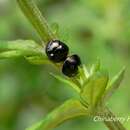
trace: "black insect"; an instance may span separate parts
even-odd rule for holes
[[[69,50],[68,46],[64,43],[58,40],[53,40],[49,42],[46,47],[46,53],[48,57],[51,61],[56,62],[56,63],[64,61],[67,57]]]
[[[78,65],[79,67],[81,63],[80,58],[78,55],[71,55],[73,56],[69,56],[64,62],[62,69],[62,73],[67,76],[70,77],[71,77],[75,76],[78,72]]]

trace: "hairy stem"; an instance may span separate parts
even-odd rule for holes
[[[48,25],[46,20],[45,19],[42,15],[35,3],[34,4],[33,0],[17,0],[18,3],[20,7],[24,14],[27,18],[32,24],[40,36],[42,40],[46,43],[52,39],[55,39],[55,37]]]

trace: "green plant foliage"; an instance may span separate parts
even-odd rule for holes
[[[125,71],[125,68],[123,68],[110,82],[106,88],[105,93],[103,99],[104,100],[106,100],[107,101],[119,87],[121,82],[123,79]]]
[[[49,130],[56,127],[56,126],[60,124],[66,120],[79,116],[86,116],[88,115],[87,110],[80,102],[81,101],[79,101],[75,99],[71,99],[67,101],[56,109],[54,110],[44,118],[44,119],[33,126],[25,130]]]
[[[26,17],[27,17],[34,27],[39,34],[41,38],[45,43],[49,41],[49,40],[54,38],[54,36],[49,27],[45,19],[42,15],[38,8],[37,7],[32,0],[26,1],[28,0],[18,0],[16,1],[20,4],[19,5],[24,13]]]
[[[68,44],[72,50],[74,48],[78,53],[79,49],[82,55],[86,60],[86,54],[91,52],[91,55],[88,56],[88,59],[97,56],[95,52],[97,51],[101,57],[101,59],[105,59],[104,62],[107,58],[113,57],[114,51],[108,55],[104,58],[107,50],[111,51],[111,45],[111,41],[108,46],[100,43],[105,43],[105,39],[115,41],[113,40],[121,35],[116,31],[119,26],[120,28],[118,21],[112,16],[118,16],[116,17],[120,22],[120,18],[117,11],[119,7],[116,9],[116,1],[112,5],[111,1],[106,4],[101,1],[96,1],[96,5],[94,1],[90,2],[84,1],[86,0],[76,1],[72,9],[67,9],[64,13],[64,17],[62,20],[63,14],[61,16],[62,11],[55,12],[59,18],[61,23],[52,25],[52,31],[49,26],[47,21],[42,15],[35,3],[31,0],[16,0],[19,6],[29,21],[33,26],[39,35],[42,42],[39,44],[33,40],[26,40],[4,41],[0,41],[0,59],[14,58],[19,57],[23,57],[30,63],[39,65],[42,64],[50,64],[54,66],[59,70],[62,67],[63,63],[56,64],[49,61],[44,51],[44,46],[48,42],[53,39],[57,39],[57,36],[64,34],[64,30],[61,28],[59,28],[59,24],[68,25],[68,24],[72,27],[67,31],[72,33],[71,38],[72,44]],[[26,129],[27,130],[51,130],[57,127],[65,121],[80,116],[93,117],[97,115],[101,117],[104,116],[108,118],[111,117],[115,117],[115,115],[106,107],[106,103],[111,96],[112,96],[119,86],[124,76],[125,69],[123,68],[109,83],[109,77],[108,72],[102,69],[101,66],[100,59],[95,63],[90,68],[83,64],[79,67],[79,71],[78,75],[72,78],[64,77],[57,75],[52,72],[51,75],[56,79],[62,82],[62,86],[64,83],[73,88],[76,92],[78,99],[70,98],[51,112],[45,116],[42,120]],[[20,97],[25,94],[24,91],[31,93],[30,90],[37,93],[36,98],[39,102],[40,98],[41,90],[37,92],[37,88],[35,85],[35,77],[39,83],[39,71],[37,75],[33,75],[31,71],[35,71],[33,67],[29,74],[30,65],[26,70],[29,75],[23,78],[31,79],[32,83],[30,84],[32,85],[31,89],[25,88],[25,90],[19,92],[19,97],[20,103],[25,101],[25,99]],[[124,126],[118,121],[117,122],[111,121],[113,122],[104,122],[107,127],[111,130],[125,130]],[[95,15],[91,12],[85,13],[84,9],[89,6],[90,10],[94,8]],[[78,36],[82,39],[85,45],[77,44]],[[114,12],[117,14],[112,15],[106,10],[109,8],[113,10],[115,8]],[[84,49],[88,42],[88,38],[91,41],[88,50]],[[45,86],[51,82],[49,80],[46,75],[44,76],[47,80]],[[88,5],[84,4],[84,7],[79,7],[79,3],[88,3]],[[87,26],[87,29],[83,30],[87,22],[91,26]],[[101,17],[105,14],[107,14],[103,22]],[[85,16],[89,16],[85,18],[80,16],[82,12]],[[51,91],[56,91],[55,88],[51,88]],[[100,10],[105,10],[103,15]],[[82,26],[78,23],[85,23]],[[107,22],[111,19],[112,19],[111,23]],[[17,103],[15,109],[19,107]],[[104,28],[109,29],[106,32]],[[56,92],[58,98],[63,96],[59,96]],[[54,2],[50,0],[50,4]],[[3,93],[7,91],[3,89]],[[49,107],[52,102],[48,99],[50,102]],[[71,17],[76,17],[76,20]],[[101,5],[98,8],[97,5]],[[71,19],[71,25],[69,19]],[[79,31],[75,30],[82,29]],[[74,34],[78,31],[79,33]],[[60,2],[56,1],[58,4]],[[106,8],[104,9],[104,4]],[[53,84],[56,86],[56,83]],[[80,13],[78,12],[80,9]],[[107,48],[106,50],[103,48]]]
[[[79,86],[78,86],[72,81],[68,79],[62,78],[62,77],[57,75],[51,74],[51,75],[60,81],[67,84],[72,87],[72,88],[76,90],[76,92],[80,93],[80,89]]]
[[[97,71],[97,72],[93,74],[93,75],[89,77],[89,80],[85,83],[81,92],[81,97],[83,100],[84,101],[88,102],[88,103],[92,109],[96,107],[96,106],[99,102],[100,101],[103,94],[107,85],[108,81],[109,77],[108,79],[108,74],[106,72],[102,71]]]

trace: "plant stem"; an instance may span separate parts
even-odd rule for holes
[[[104,117],[106,118],[104,119],[109,119],[104,121],[105,125],[110,129],[108,130],[126,130],[124,127],[116,117],[107,107],[105,110],[105,112],[103,116]],[[112,119],[112,120],[111,121],[111,119]],[[113,120],[114,119],[116,120]]]
[[[71,99],[67,101],[59,107],[46,116],[44,119],[31,127],[26,129],[27,130],[49,130],[53,129],[58,126],[66,120],[68,120],[75,117],[80,116],[84,116],[82,115],[86,116],[88,113],[87,114],[87,109],[83,106],[81,105],[83,104],[79,103],[81,102],[75,99]]]
[[[40,36],[44,43],[45,44],[46,44],[51,40],[56,39],[56,37],[51,30],[48,25],[46,20],[42,15],[40,11],[36,5],[33,1],[34,0],[17,0],[18,3],[21,9],[27,18],[32,24]],[[53,63],[55,67],[59,69],[62,65],[63,64],[58,65],[58,64]],[[73,79],[73,80],[77,85],[77,83],[76,79]]]
[[[18,3],[21,8],[21,10],[22,10],[24,14],[27,18],[32,24],[40,36],[42,40],[46,43],[51,40],[54,39],[55,39],[55,37],[48,25],[46,20],[45,19],[42,15],[40,11],[36,5],[33,1],[34,0],[17,0]]]

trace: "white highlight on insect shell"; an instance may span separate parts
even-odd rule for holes
[[[52,54],[51,52],[50,56],[54,56],[53,52]]]

